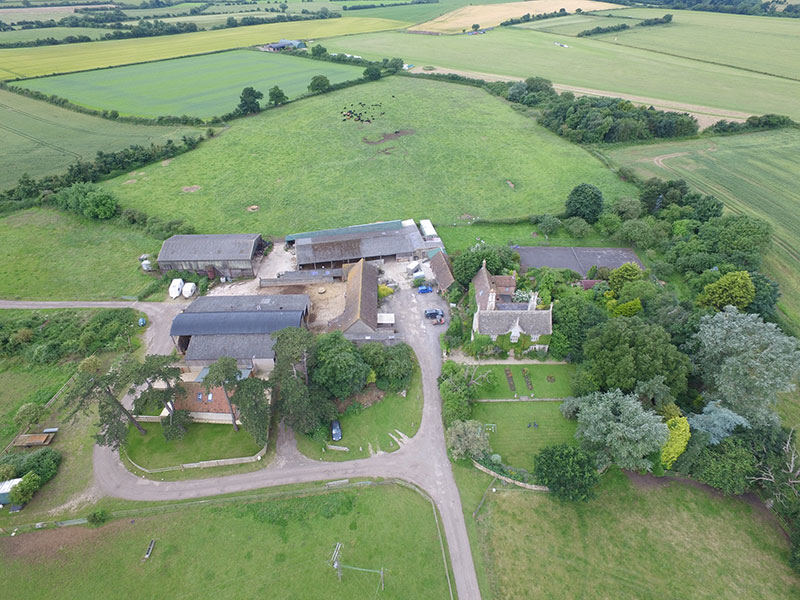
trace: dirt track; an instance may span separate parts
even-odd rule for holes
[[[637,105],[652,106],[658,109],[688,113],[696,118],[701,129],[708,127],[723,119],[730,121],[742,122],[751,114],[700,105],[689,104],[622,93],[613,91],[599,90],[554,83],[553,87],[560,92],[569,91],[578,96],[584,95],[622,98],[630,101]],[[426,71],[419,67],[414,67],[410,72],[417,73],[450,73],[473,78],[482,79],[486,81],[522,81],[522,78],[440,67]]]

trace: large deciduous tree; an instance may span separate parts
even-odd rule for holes
[[[607,392],[591,394],[580,399],[580,406],[577,417],[578,425],[576,435],[582,442],[585,448],[596,452],[603,466],[614,463],[621,468],[635,470],[650,470],[653,465],[648,456],[661,450],[669,435],[668,429],[659,416],[652,412],[644,409],[635,395],[625,395],[619,389]]]
[[[554,357],[558,359],[562,358],[574,362],[580,362],[583,358],[583,347],[587,333],[591,328],[608,320],[608,314],[595,304],[587,293],[576,290],[569,295],[563,295],[553,305],[553,335],[551,339],[550,350]]]
[[[709,444],[716,445],[731,436],[737,427],[749,428],[749,422],[742,416],[723,406],[718,402],[710,402],[703,409],[702,414],[692,414],[688,416],[688,421],[692,429],[709,434]]]
[[[637,383],[661,375],[674,396],[678,396],[686,390],[689,359],[671,343],[670,337],[661,326],[648,324],[638,317],[625,318],[615,318],[595,327],[588,332],[584,348],[586,373],[601,390],[620,389],[625,393],[634,390]]]
[[[266,446],[268,439],[270,412],[269,398],[267,392],[269,385],[266,381],[253,376],[242,381],[237,385],[236,390],[232,397],[232,402],[238,407],[243,428],[250,434],[259,446]]]
[[[335,398],[343,399],[362,390],[366,383],[370,368],[360,355],[355,345],[344,337],[341,332],[337,331],[318,336],[314,354],[314,368],[311,376],[313,383],[325,389]]]
[[[281,89],[280,87],[276,85],[269,89],[268,94],[268,102],[274,106],[277,106],[284,103],[289,99],[286,95]]]
[[[481,267],[483,261],[486,261],[487,270],[492,274],[499,275],[505,270],[513,268],[514,262],[514,254],[508,246],[480,246],[480,247],[463,252],[453,260],[453,272],[456,280],[465,287],[469,286],[472,279]]]
[[[308,87],[309,91],[313,93],[320,93],[325,92],[329,90],[331,86],[329,79],[323,75],[317,75],[312,78],[310,83]]]
[[[464,458],[480,459],[491,453],[488,435],[479,421],[471,420],[468,421],[456,420],[451,423],[446,432],[446,439],[448,448],[455,459],[460,460]]]
[[[573,188],[566,201],[566,213],[567,217],[581,217],[588,223],[592,224],[596,222],[603,209],[603,196],[601,191],[596,187],[589,184],[583,183]]]
[[[237,109],[243,114],[251,114],[259,112],[260,110],[259,100],[263,98],[263,93],[254,89],[253,87],[248,86],[243,89],[240,96],[240,101]]]
[[[773,323],[766,323],[757,315],[741,313],[733,307],[727,307],[724,311],[701,318],[698,332],[694,336],[695,350],[693,359],[707,389],[707,398],[715,400],[746,418],[753,424],[761,424],[775,421],[775,416],[771,409],[777,401],[777,393],[793,389],[796,379],[800,373],[800,352],[797,339],[783,334]]]
[[[210,365],[204,381],[207,393],[212,388],[221,387],[228,406],[234,431],[238,431],[238,426],[236,422],[236,415],[231,402],[229,390],[234,390],[240,376],[240,372],[235,359],[230,357],[221,357],[214,363]]]
[[[698,305],[714,308],[716,310],[721,310],[726,306],[733,306],[740,310],[747,308],[753,301],[755,297],[755,287],[748,272],[744,271],[735,271],[724,274],[716,281],[705,285],[703,292],[697,298]]]
[[[547,486],[556,498],[566,501],[585,501],[591,499],[594,495],[594,488],[599,479],[595,457],[590,453],[580,448],[564,444],[545,447],[536,456],[533,474],[535,480],[538,484]]]

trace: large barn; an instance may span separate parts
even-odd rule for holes
[[[204,296],[196,300],[173,320],[170,333],[176,347],[184,356],[184,361],[190,368],[201,369],[210,365],[222,357],[235,357],[240,368],[249,368],[266,373],[271,371],[274,365],[273,341],[270,334],[288,327],[300,327],[305,324],[310,306],[309,296],[302,294],[231,296]]]
[[[163,273],[174,271],[188,271],[211,277],[222,276],[231,278],[242,277],[255,277],[259,258],[263,253],[265,245],[260,234],[201,234],[199,235],[175,235],[164,241],[158,257],[159,270]]]

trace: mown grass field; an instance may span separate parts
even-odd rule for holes
[[[69,36],[87,36],[93,39],[98,39],[110,31],[98,28],[80,27],[51,27],[53,28],[35,29],[22,29],[0,32],[0,44],[30,41],[43,38],[47,38],[62,39]]]
[[[564,443],[575,444],[576,421],[565,419],[560,412],[560,402],[480,402],[473,405],[471,418],[485,424],[494,424],[496,431],[489,433],[489,440],[493,452],[501,455],[504,464],[532,471],[537,453],[542,449],[549,446]]]
[[[633,187],[624,183],[584,150],[556,136],[479,88],[394,77],[294,103],[241,121],[224,134],[177,158],[165,168],[159,164],[143,168],[135,183],[127,184],[128,175],[103,184],[118,196],[122,205],[169,218],[185,218],[201,232],[263,231],[273,235],[387,219],[421,217],[447,222],[467,213],[495,217],[560,210],[570,190],[581,182],[592,181],[610,198],[633,193]],[[351,106],[374,119],[371,124],[342,119],[342,111]],[[375,144],[386,134],[402,131],[411,133]],[[195,193],[182,192],[183,186],[201,186]],[[246,209],[253,204],[260,207],[255,213]]]
[[[733,212],[755,215],[771,223],[775,232],[774,248],[766,255],[764,263],[767,272],[780,283],[783,295],[780,303],[796,329],[800,329],[800,214],[800,176],[797,171],[797,157],[800,153],[800,129],[786,129],[777,131],[648,145],[623,147],[606,152],[611,160],[618,165],[632,168],[642,177],[683,178],[694,188],[717,197]]]
[[[591,39],[680,56],[695,60],[702,60],[796,79],[800,78],[800,61],[796,60],[800,52],[800,23],[795,19],[777,19],[770,17],[714,13],[698,11],[676,11],[661,8],[608,11],[608,14],[638,18],[657,18],[668,12],[674,15],[671,24],[648,27],[633,27],[635,21],[630,22],[631,29],[597,36]]]
[[[115,122],[82,114],[0,89],[0,131],[3,141],[3,151],[0,155],[0,191],[14,186],[22,174],[27,173],[35,178],[66,171],[69,165],[78,160],[92,160],[98,151],[114,151],[136,144],[148,146],[152,143],[164,143],[167,139],[180,140],[183,135],[197,135],[197,129],[180,126],[142,126]]]
[[[332,52],[345,52],[373,59],[388,56],[402,56],[406,62],[421,66],[429,65],[513,77],[542,76],[561,84],[642,96],[701,106],[732,110],[755,114],[772,112],[800,118],[800,105],[796,100],[800,95],[800,82],[687,59],[641,49],[611,44],[591,38],[567,39],[568,48],[557,46],[555,42],[565,43],[563,35],[504,26],[484,35],[416,36],[410,41],[407,33],[387,32],[360,35],[326,41],[325,46]]]
[[[231,424],[189,424],[186,434],[182,440],[165,441],[161,423],[141,423],[147,432],[143,437],[133,426],[130,427],[126,446],[128,457],[142,467],[150,469],[174,466],[187,463],[230,458],[236,458],[255,455],[260,449],[250,434],[240,428],[236,433]]]
[[[281,38],[298,39],[316,39],[404,27],[402,22],[379,18],[343,18],[339,19],[292,22],[251,26],[166,36],[29,48],[0,49],[0,79],[22,78],[94,69],[199,54],[272,42]]]
[[[115,520],[101,528],[68,528],[0,538],[0,575],[15,597],[57,597],[61,599],[92,599],[109,597],[109,573],[113,573],[113,587],[123,596],[189,598],[210,597],[226,599],[274,596],[311,599],[352,598],[443,598],[448,596],[446,569],[430,502],[412,491],[398,486],[383,486],[302,497],[186,508],[152,516]],[[342,544],[340,557],[344,564],[369,569],[385,569],[385,590],[379,590],[379,574],[344,569],[341,583],[328,561],[338,541]],[[141,560],[151,539],[157,540],[150,559]]]
[[[800,580],[788,567],[789,544],[776,522],[748,502],[735,498],[727,498],[689,484],[647,478],[645,487],[632,484],[625,475],[615,470],[603,477],[595,499],[586,503],[559,503],[547,495],[499,486],[497,493],[488,493],[475,525],[472,516],[492,478],[470,467],[453,465],[466,519],[484,597],[532,599],[567,598],[664,599],[771,598],[777,600],[795,598],[800,592]]]
[[[78,104],[97,109],[115,109],[124,115],[151,116],[184,114],[200,117],[209,117],[233,111],[237,107],[242,89],[250,85],[265,94],[261,104],[267,104],[269,89],[277,84],[290,99],[308,93],[308,84],[315,75],[324,75],[333,83],[362,78],[363,68],[257,51],[240,50],[227,52],[43,78],[20,82],[21,86],[49,94],[55,94]],[[205,73],[201,79],[196,76],[199,72]]]
[[[151,282],[152,278],[141,271],[137,257],[143,253],[157,253],[161,243],[138,230],[86,220],[52,209],[35,208],[14,213],[0,219],[0,287],[0,299],[58,300],[113,300],[127,295],[134,296]]]
[[[536,398],[563,398],[571,395],[571,378],[576,369],[574,365],[568,364],[521,363],[506,365],[488,365],[480,367],[477,372],[491,371],[494,375],[494,384],[490,387],[484,387],[480,393],[480,398],[497,399],[508,399],[516,396],[532,396]],[[522,372],[522,368],[527,368],[533,391],[529,390]],[[506,368],[510,369],[515,388],[512,392],[505,373]]]
[[[370,446],[373,453],[396,451],[399,447],[396,440],[392,438],[389,433],[399,440],[400,437],[395,430],[399,430],[408,437],[413,437],[419,429],[422,417],[423,399],[420,370],[416,370],[405,398],[398,394],[388,394],[379,402],[363,409],[359,414],[347,413],[339,418],[344,438],[338,442],[332,442],[329,435],[328,443],[349,448],[348,452],[341,451],[323,450],[324,446],[313,440],[310,436],[295,433],[299,450],[305,455],[316,460],[337,461],[353,460],[370,456]]]

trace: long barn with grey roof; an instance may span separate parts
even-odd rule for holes
[[[301,233],[287,236],[287,243],[294,243],[297,264],[299,268],[327,266],[338,266],[363,259],[370,261],[385,259],[411,260],[422,258],[425,254],[428,245],[424,240],[413,220],[392,221],[347,227],[336,229]]]
[[[200,234],[198,235],[174,235],[165,241],[157,258],[160,271],[164,273],[171,271],[187,271],[211,276],[240,277],[254,277],[257,270],[258,260],[263,253],[265,245],[260,234]]]
[[[274,355],[272,334],[288,327],[301,327],[305,324],[310,306],[309,296],[302,294],[278,295],[200,297],[173,320],[170,333],[177,348],[183,355],[187,366],[198,368],[206,367],[223,357],[236,358],[238,366],[268,372],[274,367]]]

